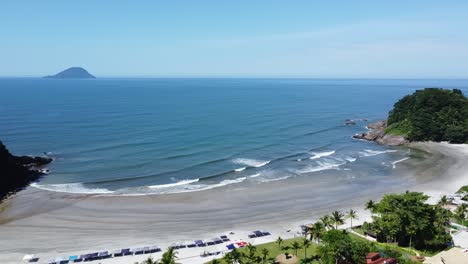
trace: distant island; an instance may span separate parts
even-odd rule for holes
[[[53,75],[46,76],[43,78],[62,79],[94,79],[97,78],[84,69],[80,67],[72,67]]]
[[[368,125],[369,132],[354,135],[354,138],[369,140],[388,145],[400,145],[412,141],[435,141],[433,142],[447,141],[451,143],[468,143],[468,98],[464,96],[461,90],[457,89],[427,88],[423,90],[418,90],[412,94],[404,97],[397,102],[389,113],[388,119],[373,123]]]
[[[46,157],[15,156],[11,154],[2,142],[0,140],[0,168],[1,172],[0,181],[0,201],[4,198],[13,193],[20,190],[28,185],[30,182],[38,180],[42,176],[46,174],[41,170],[35,168],[40,167],[52,162],[52,158]]]

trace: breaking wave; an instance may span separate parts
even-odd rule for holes
[[[153,189],[168,188],[178,186],[185,185],[197,182],[200,180],[198,179],[194,179],[192,180],[182,180],[178,182],[174,183],[167,184],[155,185],[148,186],[148,187]]]
[[[334,154],[335,153],[334,149],[333,151],[323,152],[314,153],[314,156],[313,156],[308,159],[320,159],[318,158],[329,156]]]
[[[242,165],[246,165],[250,167],[254,167],[257,168],[262,167],[270,163],[272,161],[266,161],[251,159],[242,158],[238,158],[238,159],[233,160],[234,163]]]
[[[384,151],[371,150],[367,149],[362,152],[359,152],[359,153],[362,157],[366,157],[378,155],[386,153],[393,153],[399,151],[397,150],[382,150]]]
[[[57,184],[44,184],[32,183],[30,186],[40,189],[49,191],[58,192],[70,193],[81,194],[110,194],[115,192],[102,188],[89,188],[85,187],[82,183]]]
[[[394,169],[396,168],[396,164],[397,164],[404,161],[409,159],[409,157],[406,157],[399,160],[395,160],[397,161],[392,162],[392,168]]]
[[[315,172],[332,169],[336,169],[340,166],[346,164],[343,162],[334,162],[336,161],[330,162],[325,162],[327,161],[322,162],[318,161],[317,164],[319,165],[315,166],[308,166],[304,168],[296,170],[295,171],[296,173],[301,174]]]
[[[170,187],[162,188],[157,192],[155,193],[160,194],[181,193],[187,192],[191,192],[202,191],[216,188],[224,186],[233,184],[240,183],[246,180],[246,177],[240,177],[242,178],[224,180],[216,184],[192,184],[188,183]]]
[[[365,149],[361,151],[336,154],[336,150],[311,152],[310,151],[293,154],[270,160],[262,160],[243,158],[238,158],[230,160],[232,163],[242,165],[234,169],[225,170],[217,174],[196,178],[179,180],[176,176],[170,178],[172,182],[163,184],[149,185],[143,185],[135,187],[110,189],[98,187],[103,183],[114,183],[120,181],[127,181],[131,179],[116,179],[104,181],[79,183],[59,184],[42,184],[34,183],[30,186],[49,191],[82,194],[136,195],[159,194],[165,194],[191,192],[202,191],[217,188],[228,185],[240,183],[245,181],[257,183],[262,183],[283,180],[303,174],[318,172],[328,170],[341,170],[340,166],[354,162],[362,157],[366,157],[389,153],[397,152],[399,150],[377,150]],[[291,161],[304,161],[301,163],[288,164],[286,168],[286,174],[277,174],[283,170],[258,169],[271,163],[280,164]],[[157,174],[144,175],[140,177],[133,177],[133,180],[145,178],[164,176],[169,176],[178,172],[185,172],[187,168],[179,170]],[[406,161],[408,157],[391,162],[394,169],[399,162]],[[207,163],[216,163],[227,159],[218,159]],[[195,165],[188,168],[194,168],[201,165]],[[247,171],[253,171],[250,173],[244,173]],[[99,186],[94,188],[89,186]],[[313,156],[307,157],[312,154]]]

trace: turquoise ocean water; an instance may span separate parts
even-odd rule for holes
[[[56,80],[25,78],[0,78],[0,138],[14,154],[40,155],[45,152],[56,160],[49,166],[51,173],[33,186],[53,191],[80,193],[142,194],[147,193],[171,193],[206,190],[236,184],[260,184],[271,181],[284,181],[296,177],[307,177],[312,180],[319,175],[336,174],[346,178],[373,177],[389,177],[399,163],[411,158],[411,152],[404,148],[391,148],[350,138],[355,133],[365,131],[366,119],[373,121],[385,118],[393,103],[401,97],[423,87],[458,88],[468,94],[468,80],[437,80],[251,79],[139,79]],[[345,119],[356,119],[357,125],[345,125]]]

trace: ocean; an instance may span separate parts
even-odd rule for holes
[[[0,83],[0,138],[15,155],[47,155],[55,159],[48,167],[50,172],[32,187],[58,192],[122,195],[139,195],[205,191],[226,186],[253,186],[273,181],[287,182],[294,177],[310,180],[351,181],[373,179],[383,183],[391,179],[397,170],[406,168],[404,164],[421,158],[424,154],[404,147],[389,147],[351,138],[353,134],[366,131],[368,122],[384,119],[395,102],[403,96],[425,87],[457,88],[468,94],[468,80],[384,80],[362,79],[294,79],[188,78],[128,79],[64,80],[25,78],[1,78]],[[345,125],[345,119],[355,120],[356,125]]]

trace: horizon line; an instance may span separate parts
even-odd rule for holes
[[[104,79],[306,79],[329,80],[399,80],[468,80],[468,76],[462,77],[458,76],[448,77],[403,77],[399,76],[387,77],[382,76],[380,77],[329,77],[307,76],[267,76],[269,75],[261,76],[246,76],[240,75],[224,76],[206,75],[208,76],[198,75],[163,75],[159,76],[143,75],[140,76],[136,75],[121,76],[115,75],[107,75],[99,76],[93,75],[97,78],[89,80]],[[4,75],[0,75],[0,79],[44,79],[45,76],[27,75],[10,75],[12,76]],[[80,78],[70,78],[76,80]],[[85,80],[84,78],[79,80]]]

